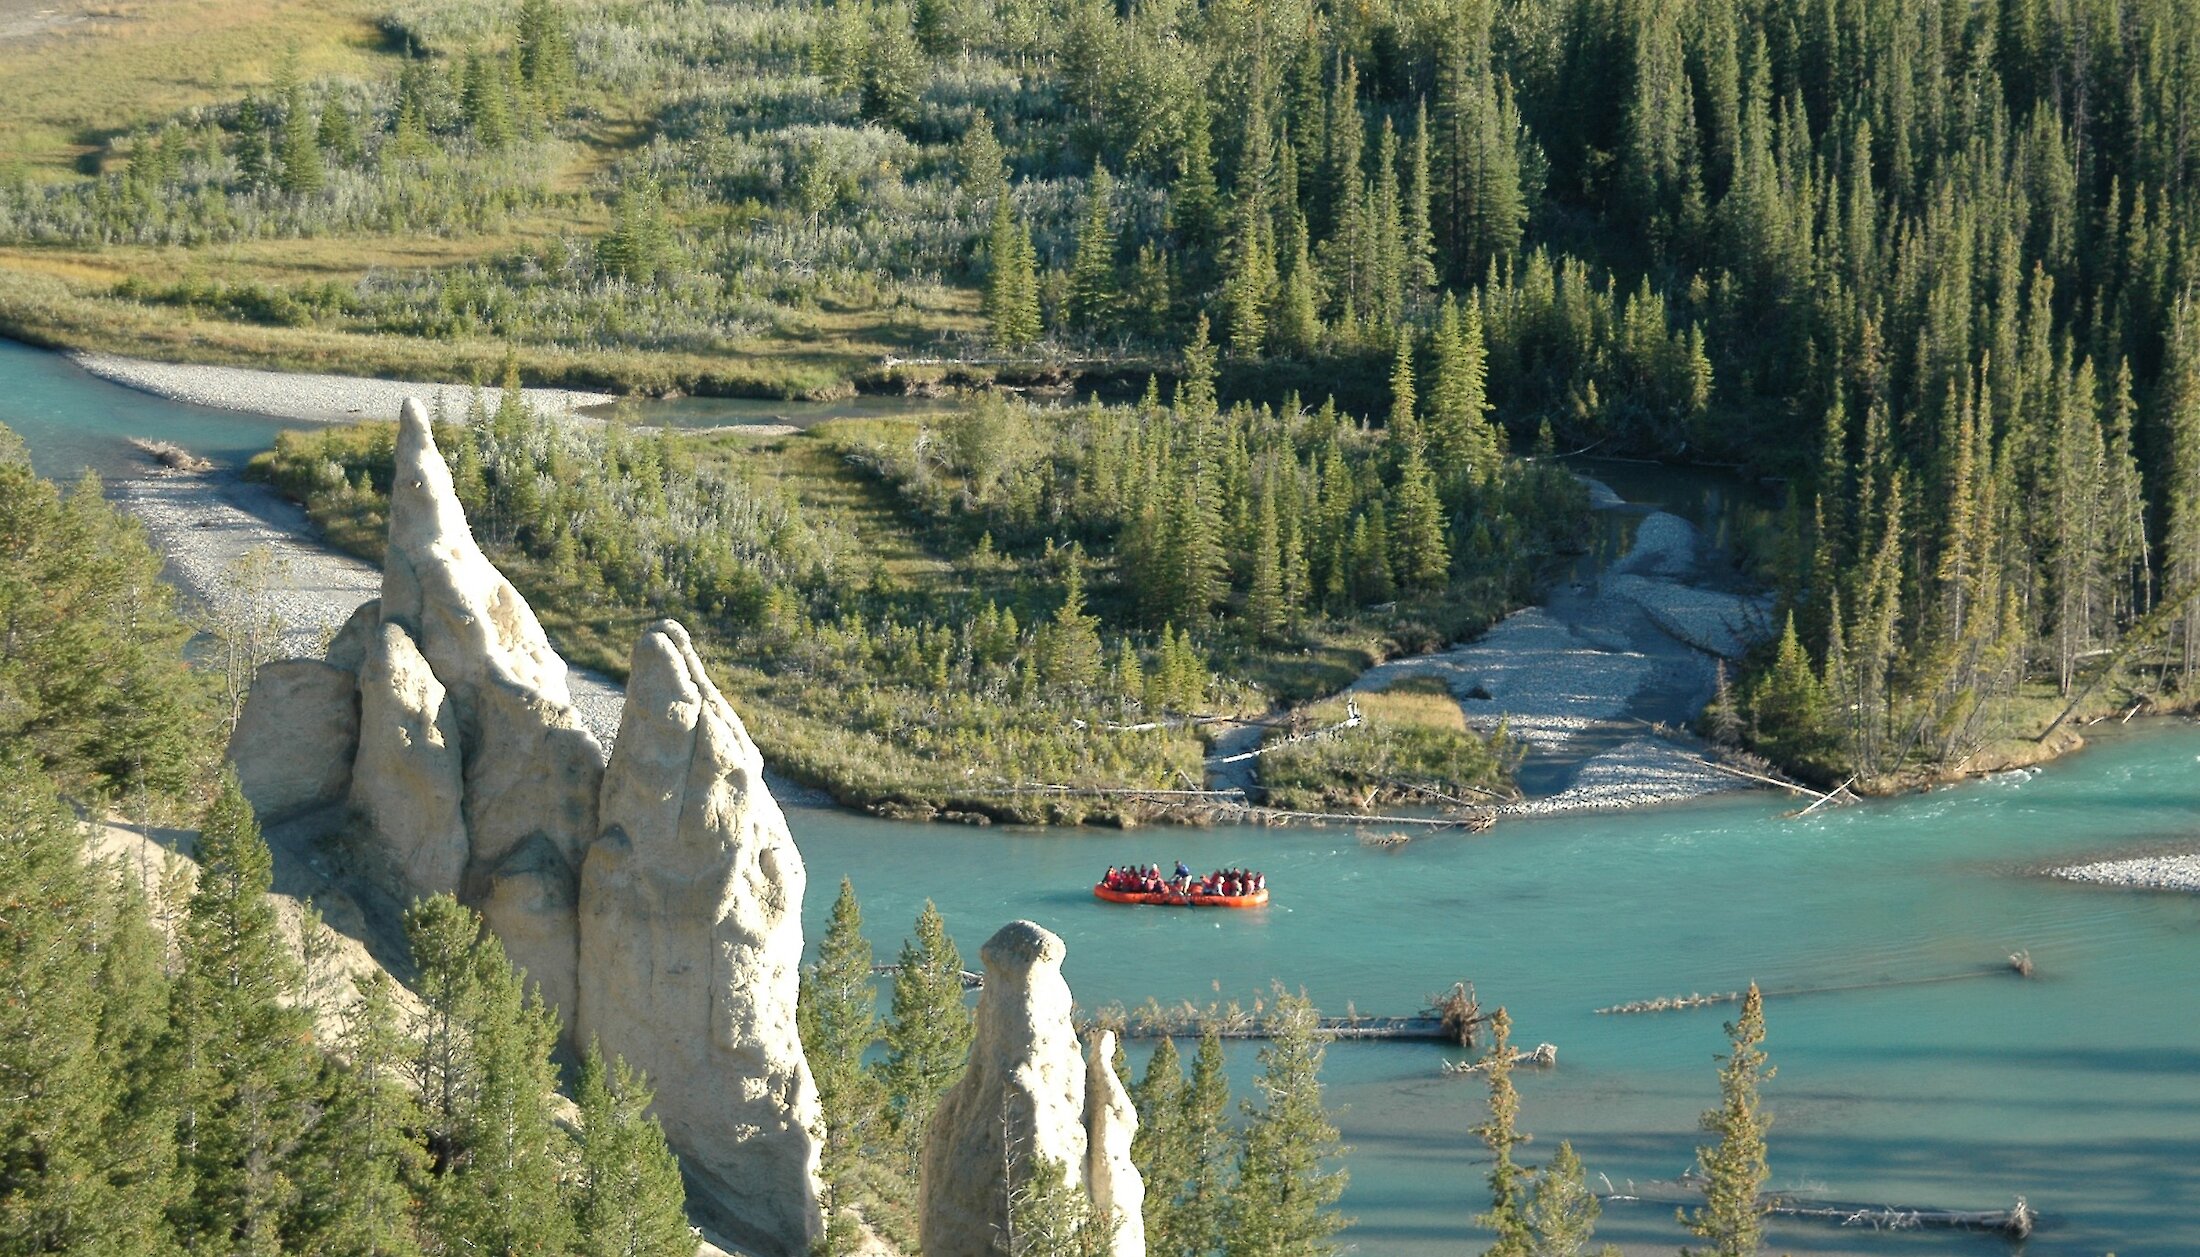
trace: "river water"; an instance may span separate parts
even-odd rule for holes
[[[1486,836],[1422,836],[1400,849],[1361,847],[1349,830],[1043,832],[897,824],[812,808],[788,809],[812,879],[804,910],[814,938],[840,876],[853,877],[879,958],[888,960],[926,897],[937,902],[968,956],[1004,921],[1030,916],[1066,938],[1068,977],[1082,1005],[1258,997],[1277,981],[1304,988],[1327,1012],[1406,1013],[1458,979],[1512,1012],[1518,1043],[1558,1045],[1559,1068],[1518,1074],[1530,1160],[1569,1138],[1594,1174],[1647,1187],[1689,1166],[1731,1008],[1600,1017],[1599,1006],[1760,983],[1768,992],[1773,1184],[1847,1202],[2000,1209],[2021,1193],[2046,1217],[2027,1254],[2200,1253],[2200,897],[2124,892],[2044,879],[2044,866],[2194,842],[2200,823],[2200,726],[2140,721],[2048,769],[1799,819],[1782,819],[1789,802],[1762,793],[1629,813],[1508,821]],[[1335,1044],[1324,1076],[1351,1152],[1347,1242],[1381,1257],[1478,1251],[1485,1164],[1467,1131],[1483,1116],[1481,1087],[1442,1075],[1446,1051],[1427,1044]],[[160,437],[232,462],[265,445],[282,423],[162,401],[94,379],[54,356],[0,341],[0,421],[25,437],[43,474],[126,470],[123,436]],[[1181,858],[1196,867],[1250,863],[1268,872],[1275,903],[1253,913],[1184,912],[1102,906],[1085,889],[1106,864]],[[1780,1252],[2002,1254],[2003,1240],[1943,1233],[1889,1237],[1808,1225],[1775,1228]],[[1668,1206],[1611,1204],[1600,1232],[1633,1252],[1669,1251],[1683,1238]],[[2038,975],[2021,981],[2004,964],[2014,950],[2029,949]],[[1251,1049],[1232,1052],[1241,1095],[1254,1069]]]

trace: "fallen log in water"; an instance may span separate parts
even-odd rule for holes
[[[1510,1064],[1543,1067],[1556,1067],[1558,1050],[1555,1045],[1545,1041],[1532,1050],[1514,1048],[1509,1050]],[[1469,1061],[1455,1061],[1446,1060],[1442,1062],[1443,1072],[1448,1076],[1460,1077],[1474,1075],[1486,1071],[1490,1063],[1488,1058]]]
[[[1476,1029],[1484,1021],[1471,984],[1461,982],[1417,1014],[1406,1016],[1370,1016],[1348,1009],[1346,1015],[1318,1017],[1316,1032],[1328,1039],[1427,1041],[1473,1048]],[[1270,1039],[1274,1027],[1258,1006],[1250,1013],[1237,1004],[1199,1008],[1187,1002],[1166,1008],[1153,1000],[1129,1013],[1116,1006],[1099,1011],[1094,1023],[1116,1029],[1123,1038],[1196,1038],[1212,1030],[1219,1038],[1238,1040]]]
[[[1955,973],[1810,987],[1763,990],[1759,994],[1766,999],[1795,997],[1937,984],[1998,976],[2011,973],[2027,978],[2033,975],[2033,963],[2028,951],[2021,951],[2010,956],[2005,964]],[[1730,991],[1721,993],[1694,993],[1639,1000],[1596,1009],[1597,1014],[1612,1015],[1652,1013],[1689,1010],[1716,1005],[1742,1002],[1744,991]]]
[[[1806,1200],[1770,1192],[1760,1198],[1760,1205],[1767,1216],[1886,1231],[1945,1229],[1990,1232],[2021,1240],[2030,1236],[2038,1224],[2039,1215],[2020,1194],[2008,1210],[1967,1210]],[[1607,1177],[1598,1199],[1607,1204],[1639,1204],[1665,1208],[1684,1207],[1700,1201],[1704,1178],[1692,1172],[1681,1179],[1650,1183],[1640,1187],[1630,1181],[1624,1190],[1616,1189]]]
[[[966,970],[959,970],[958,975],[964,991],[983,989],[983,973]],[[869,971],[875,976],[885,976],[898,975],[902,967],[897,964],[873,964]]]

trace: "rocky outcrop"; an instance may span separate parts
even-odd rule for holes
[[[819,1104],[795,1026],[805,871],[780,810],[763,783],[761,757],[738,717],[712,684],[681,625],[664,620],[649,627],[634,647],[625,710],[600,797],[601,834],[587,854],[580,897],[579,1043],[597,1040],[649,1075],[669,1142],[685,1155],[695,1203],[732,1238],[770,1257],[808,1253],[818,1229]]]
[[[508,685],[561,706],[569,706],[565,664],[550,645],[530,607],[475,543],[422,403],[408,399],[399,419],[380,612],[383,623],[397,623],[411,633],[440,679],[458,698],[462,717],[470,718],[477,688],[491,682]]]
[[[682,1156],[695,1212],[712,1227],[762,1257],[806,1255],[820,1232],[818,1101],[796,1028],[804,865],[763,779],[761,756],[676,622],[652,624],[638,643],[611,764],[571,707],[566,670],[529,606],[475,544],[422,407],[408,402],[399,423],[382,598],[363,605],[332,641],[328,659],[263,667],[251,701],[252,729],[231,747],[246,779],[262,783],[272,806],[349,798],[364,870],[401,900],[449,892],[478,910],[513,962],[559,1012],[575,1048],[594,1041],[648,1075],[669,1141]],[[1067,1038],[1068,1081],[1082,1085],[1074,1037]],[[1055,1105],[1076,1126],[1082,1090]],[[1083,1142],[1051,1154],[1082,1167]],[[1066,989],[1054,1019],[1068,1036]]]
[[[444,688],[403,627],[379,624],[365,647],[358,675],[360,730],[350,801],[364,823],[370,858],[379,862],[384,881],[404,900],[459,892],[471,850],[463,812],[463,766],[457,718]]]
[[[273,824],[304,811],[344,800],[350,784],[359,717],[355,678],[351,672],[314,660],[281,660],[261,665],[232,734],[228,752],[245,795],[264,823]]]
[[[1030,921],[1006,925],[981,948],[985,977],[970,1058],[962,1077],[943,1095],[926,1134],[921,1183],[921,1244],[926,1253],[1007,1254],[1008,1201],[1042,1165],[1051,1165],[1084,1188],[1097,1205],[1103,1199],[1133,1224],[1120,1227],[1110,1251],[1120,1257],[1144,1253],[1142,1223],[1134,1220],[1144,1193],[1127,1151],[1137,1120],[1111,1067],[1112,1039],[1095,1045],[1096,1057],[1089,1065],[1079,1048],[1072,1017],[1072,996],[1059,968],[1067,951],[1059,937]],[[1088,1076],[1099,1081],[1098,1107],[1088,1106]]]
[[[1136,1109],[1112,1066],[1116,1043],[1113,1031],[1101,1031],[1091,1038],[1087,1060],[1085,1123],[1087,1152],[1084,1174],[1094,1216],[1113,1227],[1107,1250],[1115,1257],[1145,1257],[1146,1249],[1142,1211],[1145,1189],[1130,1152],[1138,1126]]]

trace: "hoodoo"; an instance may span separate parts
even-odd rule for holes
[[[1142,1210],[1145,1187],[1130,1153],[1139,1122],[1135,1106],[1112,1066],[1117,1036],[1111,1031],[1099,1031],[1089,1042],[1085,1121],[1088,1148],[1085,1176],[1095,1218],[1113,1219],[1108,1251],[1115,1257],[1146,1257]]]
[[[653,1080],[658,1115],[672,1143],[688,1155],[689,1180],[702,1190],[690,1199],[734,1238],[772,1257],[809,1253],[819,1219],[818,1097],[801,1048],[796,1019],[805,870],[781,812],[763,782],[761,756],[738,717],[712,684],[681,625],[663,620],[649,627],[634,647],[624,712],[601,795],[602,832],[587,855],[581,891],[578,1041],[600,1040]]]
[[[1115,1110],[1118,1081],[1096,1115],[1098,1131],[1088,1130],[1087,1069],[1112,1075],[1112,1045],[1090,1066],[1080,1050],[1072,1018],[1072,999],[1059,967],[1067,951],[1059,937],[1027,920],[1004,925],[981,949],[986,980],[977,1007],[975,1036],[964,1075],[943,1095],[928,1129],[922,1167],[921,1245],[926,1253],[1008,1254],[1008,1199],[1044,1165],[1082,1187],[1097,1204],[1104,1194],[1122,1221],[1135,1212],[1144,1192],[1126,1150],[1135,1115]],[[1108,1251],[1116,1257],[1143,1253],[1142,1223],[1120,1226]],[[1103,1144],[1099,1159],[1089,1157],[1095,1132]],[[1103,1167],[1105,1182],[1092,1181],[1094,1165]]]
[[[464,748],[464,810],[470,846],[461,897],[478,906],[512,958],[569,1021],[576,1006],[574,909],[580,864],[594,833],[604,754],[571,708],[564,662],[550,645],[529,605],[480,550],[469,528],[423,406],[408,400],[399,419],[380,612],[383,624],[405,629],[450,697]]]
[[[566,669],[525,601],[476,545],[422,406],[408,401],[399,421],[382,598],[362,605],[332,643],[325,661],[287,661],[262,667],[230,752],[250,800],[269,813],[299,813],[347,800],[362,837],[358,871],[403,901],[448,892],[477,909],[516,966],[558,1012],[576,1048],[594,1041],[648,1075],[669,1143],[681,1155],[696,1213],[761,1257],[806,1255],[819,1233],[819,1105],[796,1029],[804,866],[764,781],[760,753],[706,674],[684,629],[669,620],[651,626],[637,644],[617,749],[610,764],[571,708]]]

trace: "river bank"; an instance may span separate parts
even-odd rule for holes
[[[65,355],[88,373],[114,383],[173,401],[313,423],[337,423],[394,418],[404,400],[416,397],[454,417],[464,416],[476,386],[154,361],[108,354],[77,351]],[[528,404],[548,414],[566,415],[583,408],[606,405],[618,400],[614,394],[555,388],[525,388],[523,393]]]
[[[1458,699],[1470,725],[1486,733],[1503,729],[1524,751],[1518,779],[1530,798],[1501,810],[1507,815],[1545,815],[1673,803],[1750,787],[1750,783],[1707,764],[1701,744],[1678,730],[1694,719],[1714,693],[1721,661],[1737,658],[1768,632],[1770,604],[1762,595],[1714,588],[1713,561],[1701,529],[1676,514],[1629,503],[1605,483],[1588,477],[1593,507],[1606,518],[1609,545],[1625,551],[1601,570],[1593,553],[1539,604],[1514,613],[1474,640],[1440,652],[1386,661],[1356,679],[1351,691],[1378,691],[1409,677],[1435,677]]]
[[[381,570],[320,543],[303,510],[268,487],[243,480],[233,469],[155,474],[111,482],[108,492],[118,506],[141,522],[152,545],[166,558],[168,577],[186,599],[206,609],[214,619],[236,622],[267,615],[278,625],[280,657],[317,657],[359,604],[381,595]],[[569,683],[576,713],[607,751],[616,737],[625,691],[614,681],[580,668],[571,669]],[[239,582],[240,567],[256,554],[268,561],[263,597]]]

